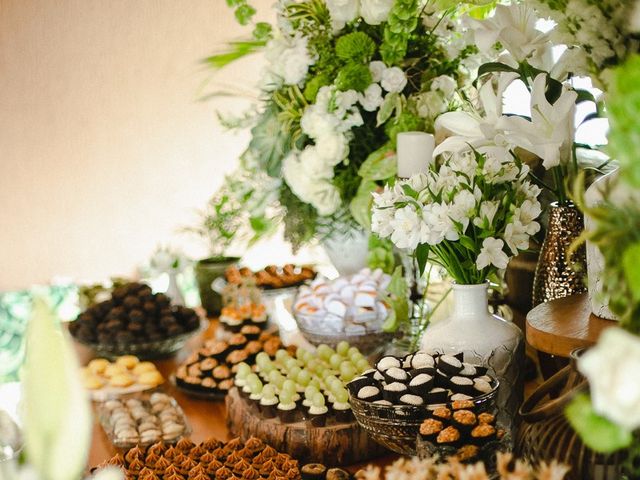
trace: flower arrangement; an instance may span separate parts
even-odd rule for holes
[[[480,101],[466,112],[452,112],[441,115],[436,122],[436,129],[442,136],[451,135],[437,148],[435,153],[456,152],[470,144],[477,148],[488,146],[502,149],[503,155],[512,157],[527,154],[540,158],[547,176],[532,175],[532,179],[540,186],[548,190],[560,205],[570,204],[570,194],[573,183],[583,168],[578,159],[574,120],[577,102],[592,101],[596,106],[596,113],[587,117],[585,122],[600,115],[602,106],[590,92],[572,88],[569,81],[573,73],[577,72],[571,50],[567,50],[556,63],[551,62],[552,36],[554,31],[542,32],[537,28],[538,18],[536,11],[528,4],[497,5],[493,15],[483,20],[469,20],[478,47],[484,52],[497,51],[499,61],[487,63],[479,67],[479,74],[485,81],[496,82],[498,87],[495,95],[479,95]],[[530,117],[502,113],[503,94],[514,81],[519,81],[530,91]],[[579,145],[584,148],[591,148],[586,145]]]
[[[218,67],[242,55],[263,47],[267,61],[257,113],[251,120],[252,139],[243,157],[242,171],[263,174],[280,181],[268,185],[280,208],[269,212],[251,213],[251,220],[260,225],[284,220],[286,237],[296,247],[318,235],[327,235],[338,228],[369,228],[371,193],[397,174],[394,153],[396,133],[409,130],[432,131],[435,118],[441,113],[459,108],[463,99],[457,92],[470,81],[477,49],[466,43],[457,14],[474,6],[458,6],[458,2],[444,2],[441,10],[417,0],[308,0],[292,2],[282,0],[276,4],[277,25],[255,24],[253,41],[233,43],[231,51],[209,58],[209,62]],[[254,11],[245,1],[232,1],[237,16],[242,23],[249,24]],[[254,193],[264,195],[262,188],[255,188]]]
[[[372,216],[372,231],[384,238],[389,237],[398,248],[415,251],[421,271],[430,253],[431,260],[445,268],[458,284],[479,284],[494,276],[498,270],[506,268],[510,257],[528,248],[530,236],[536,233],[541,226],[535,221],[542,211],[537,198],[541,190],[526,179],[530,169],[516,159],[503,155],[501,148],[489,146],[462,151],[433,162],[427,174],[416,175],[405,181],[399,181],[393,187],[387,186],[381,194],[374,193],[374,206]]]

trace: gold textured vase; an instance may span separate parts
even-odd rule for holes
[[[560,205],[554,202],[550,208],[547,232],[540,253],[534,279],[533,294],[533,306],[552,300],[584,292],[587,290],[585,279],[586,271],[586,251],[584,245],[580,246],[569,259],[568,250],[573,241],[577,239],[584,229],[584,219],[582,214],[574,205]]]

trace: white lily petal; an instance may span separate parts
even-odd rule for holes
[[[481,136],[481,131],[479,125],[479,119],[467,112],[455,111],[451,112],[448,112],[438,116],[435,122],[435,129],[437,133],[441,133],[443,130],[447,132],[462,136],[473,137]]]

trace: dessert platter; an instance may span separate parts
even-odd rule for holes
[[[354,420],[345,384],[370,367],[368,361],[357,348],[351,347],[345,342],[340,342],[335,350],[323,343],[313,352],[299,347],[293,356],[284,350],[279,350],[273,360],[265,354],[259,354],[254,369],[243,363],[239,366],[234,382],[236,386],[227,397],[227,424],[231,433],[245,438],[256,436],[304,461],[323,463],[329,465],[341,465],[363,461],[381,453],[383,449],[372,441]]]
[[[156,358],[172,354],[184,346],[185,342],[201,328],[201,321],[195,310],[181,306],[172,306],[169,297],[161,293],[153,293],[149,286],[142,283],[132,282],[116,288],[112,291],[111,298],[93,305],[80,314],[77,319],[69,324],[69,331],[76,340],[89,347],[99,356],[110,358],[131,353],[142,359]]]
[[[152,362],[144,361],[133,355],[124,355],[116,358],[111,362],[104,358],[94,358],[80,371],[84,387],[89,391],[92,399],[99,401],[113,397],[156,388],[164,382],[163,377]]]
[[[385,300],[386,295],[385,290],[390,281],[390,276],[377,269],[372,271],[366,268],[356,274],[331,280],[317,278],[308,286],[300,287],[293,308],[293,313],[300,331],[309,342],[315,345],[325,343],[335,347],[339,341],[346,340],[369,355],[384,342],[390,338],[381,329],[389,313],[389,307]]]
[[[203,399],[222,400],[233,386],[233,376],[240,364],[247,364],[252,365],[259,355],[275,356],[276,352],[282,347],[282,342],[277,335],[254,329],[258,327],[243,326],[240,333],[234,334],[226,340],[208,340],[198,349],[192,353],[177,370],[173,378],[177,388],[186,394]]]
[[[282,267],[271,265],[255,272],[250,269],[245,267],[239,268],[235,266],[229,267],[225,272],[225,276],[228,283],[240,285],[246,279],[250,279],[254,281],[256,286],[266,291],[287,288],[297,287],[310,280],[314,279],[316,275],[316,271],[313,267],[308,265],[298,266],[291,264],[287,264]]]

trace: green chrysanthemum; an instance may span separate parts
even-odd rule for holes
[[[357,64],[348,64],[341,69],[338,73],[335,82],[336,87],[340,90],[344,91],[351,90],[355,90],[362,93],[372,82],[372,77],[368,66]]]
[[[359,63],[368,63],[374,55],[376,48],[374,41],[366,34],[362,32],[353,32],[342,37],[337,40],[335,48],[336,54],[340,59],[347,61]]]
[[[315,102],[316,97],[319,90],[322,86],[329,85],[331,82],[329,77],[325,74],[319,74],[308,81],[306,85],[303,93],[305,98],[311,103]]]

